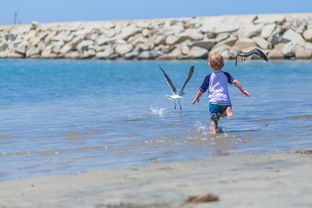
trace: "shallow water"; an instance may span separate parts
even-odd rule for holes
[[[214,156],[284,150],[312,146],[312,62],[244,62],[235,67],[233,62],[227,62],[224,71],[228,71],[249,90],[251,97],[243,97],[234,86],[230,86],[234,116],[233,120],[221,119],[220,124],[224,133],[214,136],[209,133],[209,120],[207,95],[202,96],[200,104],[191,105],[191,102],[205,75],[210,72],[205,61],[179,61],[175,62],[151,61],[132,62],[120,61],[79,61],[57,60],[0,60],[0,115],[1,119],[0,132],[0,180],[5,180],[53,174],[82,173],[89,170],[143,165],[163,161],[173,161],[190,160]],[[164,68],[179,89],[183,83],[190,65],[195,65],[195,73],[185,90],[186,94],[182,101],[183,111],[173,109],[173,103],[164,96],[171,93],[159,69],[158,63]]]

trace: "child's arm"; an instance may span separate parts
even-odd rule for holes
[[[192,104],[195,104],[197,100],[198,103],[199,102],[199,98],[205,93],[199,90],[194,98],[192,102]]]
[[[249,97],[249,95],[248,91],[246,91],[238,80],[233,80],[232,84],[233,84],[240,90],[243,95]]]

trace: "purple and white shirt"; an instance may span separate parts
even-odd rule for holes
[[[206,92],[208,88],[208,94],[209,102],[213,104],[217,104],[227,106],[231,105],[231,102],[228,90],[228,83],[231,85],[234,79],[228,72],[219,71],[217,72],[213,72],[205,77],[204,81],[199,89],[200,91],[205,92]]]

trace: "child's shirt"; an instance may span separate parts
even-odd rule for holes
[[[208,94],[209,102],[213,104],[216,104],[228,106],[231,105],[231,102],[228,89],[228,83],[231,85],[234,79],[228,72],[219,71],[217,72],[213,72],[205,77],[205,78],[199,90],[203,92],[206,92],[208,88]]]

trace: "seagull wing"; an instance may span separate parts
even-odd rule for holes
[[[251,54],[255,54],[261,58],[262,59],[266,61],[268,61],[267,57],[260,49],[256,48],[250,51]]]
[[[179,95],[182,95],[183,93],[183,91],[185,87],[191,78],[193,74],[194,70],[194,66],[191,66],[191,68],[189,70],[188,76],[185,81],[179,93]]]
[[[165,77],[166,81],[168,85],[171,89],[173,94],[177,94],[177,91],[174,85],[169,77],[162,68],[162,67],[158,65],[161,70],[163,73]]]

